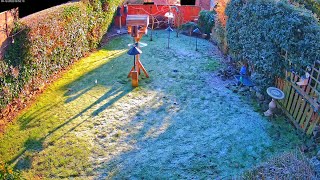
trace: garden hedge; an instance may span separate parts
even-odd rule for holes
[[[301,67],[303,69],[308,65],[312,65],[315,60],[320,60],[320,26],[318,20],[311,11],[292,5],[285,1],[248,0],[232,0],[228,5],[226,12],[228,19],[226,28],[227,34],[227,39],[229,47],[229,52],[236,60],[248,60],[254,67],[255,73],[260,81],[256,81],[257,84],[266,86],[274,84],[274,77],[279,76],[283,76],[283,71],[286,67],[288,69],[294,68],[295,71],[299,71]],[[287,59],[293,63],[296,67],[287,67],[285,52],[287,52]]]
[[[33,90],[39,87],[55,73],[65,68],[71,64],[76,60],[82,57],[91,50],[97,48],[102,37],[107,30],[112,21],[116,7],[123,1],[121,0],[88,0],[86,1],[70,3],[54,7],[22,19],[16,23],[15,27],[12,33],[14,36],[14,43],[10,45],[7,49],[3,60],[0,60],[0,109],[4,108],[15,98],[23,94],[27,95]]]

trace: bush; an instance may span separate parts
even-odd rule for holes
[[[270,85],[263,81],[259,85],[268,86],[273,85],[273,79],[277,76],[283,77],[285,68],[289,68],[288,63],[286,59],[290,60],[295,66],[304,69],[307,65],[311,65],[315,61],[320,59],[320,27],[317,20],[310,11],[296,7],[283,1],[273,1],[255,0],[251,1],[237,0],[232,0],[225,11],[228,17],[227,26],[227,38],[229,46],[229,53],[237,60],[245,60],[252,64],[256,74],[260,74],[260,77],[269,80]],[[301,69],[294,69],[298,71]]]
[[[198,28],[198,25],[194,22],[187,22],[189,23],[182,24],[180,28],[179,29],[183,31],[187,31],[187,33],[191,36],[194,29]]]
[[[315,172],[305,156],[300,152],[292,152],[290,153],[286,153],[272,159],[265,163],[264,163],[257,167],[252,170],[248,171],[243,174],[241,179],[316,179],[320,177],[317,177]]]
[[[107,30],[113,19],[115,9],[123,0],[90,0],[86,1],[66,4],[48,9],[35,15],[23,19],[16,24],[12,34],[16,34],[14,37],[14,43],[9,46],[5,54],[4,59],[0,61],[0,109],[4,107],[20,94],[27,94],[31,92],[22,91],[28,89],[32,91],[43,84],[47,79],[55,73],[65,68],[71,64],[76,60],[82,57],[91,50],[97,48],[102,37]],[[32,88],[26,88],[27,86]]]
[[[212,29],[214,25],[214,21],[215,11],[212,11],[202,10],[199,15],[198,24],[199,27],[202,32],[209,35],[210,34]]]

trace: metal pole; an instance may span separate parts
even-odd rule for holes
[[[170,48],[169,45],[170,36],[170,32],[169,30],[168,42],[168,50]]]
[[[136,59],[135,56],[137,55],[134,55],[134,70],[136,70]]]
[[[196,51],[198,51],[197,46],[197,42],[198,36],[196,36]]]
[[[150,41],[153,41],[153,36],[152,38],[153,33],[154,23],[154,16],[152,15],[151,18],[152,18],[151,31]],[[151,5],[150,8],[150,14],[152,14],[152,7]]]

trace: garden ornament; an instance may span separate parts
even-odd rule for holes
[[[298,83],[297,81],[297,85],[302,86],[306,86],[307,85],[309,81],[310,75],[309,73],[311,72],[311,69],[308,65],[307,70],[308,71],[306,71],[304,76],[301,76],[300,80],[299,81]]]
[[[276,109],[276,105],[275,100],[279,100],[284,99],[285,95],[281,90],[275,87],[270,87],[268,88],[267,89],[267,93],[272,99],[270,103],[269,104],[269,108],[268,110],[264,112],[264,115],[268,117],[273,115],[273,111]]]

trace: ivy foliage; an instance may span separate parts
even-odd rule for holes
[[[26,89],[33,90],[40,86],[51,76],[55,73],[65,68],[71,64],[76,60],[82,57],[91,50],[97,48],[100,42],[102,37],[112,22],[116,8],[123,0],[84,0],[80,2],[69,3],[44,11],[28,19],[22,19],[16,24],[12,34],[14,37],[14,43],[8,46],[3,60],[0,60],[0,109],[4,107],[20,94],[27,94],[30,92],[22,92]]]
[[[247,60],[253,65],[264,85],[269,85],[262,78],[268,79],[273,85],[273,78],[277,76],[283,76],[283,70],[288,67],[287,59],[292,62],[295,66],[303,69],[307,66],[313,64],[313,62],[320,59],[320,27],[318,21],[311,12],[305,9],[299,8],[285,1],[280,1],[252,0],[248,1],[244,0],[232,0],[227,7],[226,12],[228,18],[226,30],[227,30],[227,39],[229,47],[229,53],[237,60]],[[296,71],[301,70],[296,68]]]

